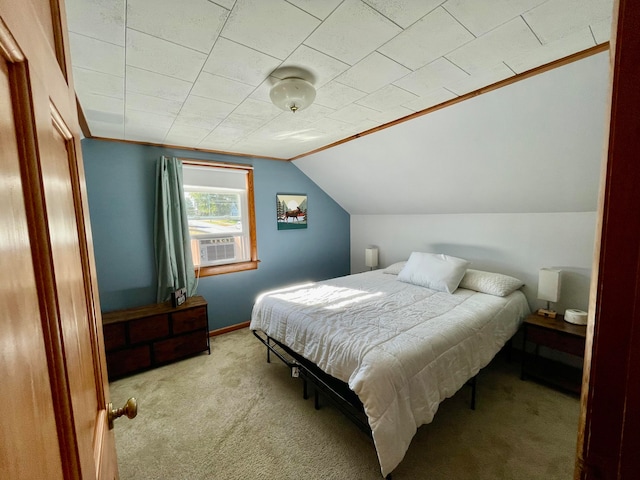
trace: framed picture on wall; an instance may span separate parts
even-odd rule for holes
[[[307,195],[303,194],[277,194],[276,198],[277,226],[278,230],[289,230],[307,228]]]

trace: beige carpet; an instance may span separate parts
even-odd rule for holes
[[[130,395],[138,399],[138,417],[133,420],[118,419],[115,429],[121,480],[276,479],[382,479],[373,443],[339,412],[329,405],[316,412],[312,399],[302,400],[302,380],[290,378],[288,369],[276,358],[268,365],[264,346],[246,329],[212,338],[212,355],[202,355],[111,383],[111,397],[115,406],[122,406]],[[415,479],[441,480],[524,479],[564,480],[572,478],[579,407],[578,398],[529,381],[519,380],[519,365],[499,356],[479,374],[477,409],[469,410],[470,389],[466,387],[442,404],[433,422],[419,429],[404,459],[393,473],[394,480]]]

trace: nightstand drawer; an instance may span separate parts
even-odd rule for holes
[[[584,356],[585,343],[583,338],[564,334],[563,333],[535,326],[527,325],[526,337],[528,341],[566,353],[582,357]]]

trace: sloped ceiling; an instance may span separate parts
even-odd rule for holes
[[[279,159],[289,159],[418,112],[547,63],[609,41],[612,0],[125,0],[66,0],[66,5],[75,87],[92,136],[178,146]],[[277,109],[269,100],[269,89],[280,78],[292,75],[307,77],[318,90],[314,105],[295,114]],[[374,188],[356,162],[346,166],[363,182],[363,188]],[[433,126],[429,115],[407,122]],[[381,151],[389,134],[376,133]],[[469,120],[469,128],[482,126],[482,117]]]
[[[417,118],[293,161],[292,162],[351,214],[442,214],[584,212],[596,211],[602,158],[606,133],[606,111],[609,88],[609,53],[605,51]]]

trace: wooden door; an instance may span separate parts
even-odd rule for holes
[[[68,53],[64,6],[56,0],[0,0],[0,288],[0,401],[4,412],[0,436],[0,479],[110,479],[117,478],[114,436],[108,428],[107,409],[108,388],[97,287],[79,139],[79,128]]]
[[[596,253],[592,278],[589,319],[576,468],[574,478],[586,480],[613,479],[640,479],[640,347],[640,102],[640,4],[635,0],[619,0],[614,3],[611,49],[609,132],[605,158],[602,171]]]

